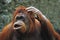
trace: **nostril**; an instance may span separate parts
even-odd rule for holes
[[[18,27],[20,27],[20,25],[16,24],[13,26],[17,28]]]

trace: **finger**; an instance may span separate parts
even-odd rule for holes
[[[29,7],[27,7],[26,10],[32,9],[36,8],[32,6]]]
[[[33,11],[35,9],[29,8],[25,10],[29,11]]]

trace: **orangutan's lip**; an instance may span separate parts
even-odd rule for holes
[[[20,27],[14,28],[16,27],[12,28],[16,30],[19,29],[23,28],[21,27]]]

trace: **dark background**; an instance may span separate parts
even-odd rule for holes
[[[17,6],[24,5],[22,6],[30,7],[28,6],[33,6],[37,8],[42,11],[43,14],[50,20],[53,25],[56,31],[56,29],[59,29],[60,31],[60,0],[0,0],[0,31],[1,31],[3,27],[9,23],[11,21],[13,12]]]

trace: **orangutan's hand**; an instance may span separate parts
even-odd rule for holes
[[[26,8],[27,11],[31,11],[35,13],[40,12],[41,14],[41,11],[34,7],[31,6]]]

